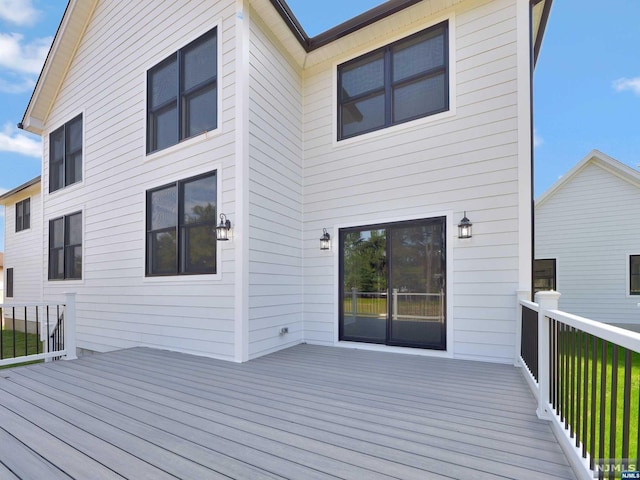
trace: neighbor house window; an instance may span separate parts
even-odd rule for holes
[[[78,212],[73,214],[57,218],[49,221],[49,273],[48,277],[50,280],[67,279],[82,279],[82,212]]]
[[[147,154],[176,144],[182,140],[215,129],[217,125],[217,30],[215,28],[170,56],[148,71],[147,80]]]
[[[556,259],[536,259],[534,262],[534,292],[543,291],[556,290]]]
[[[15,220],[16,222],[15,227],[15,231],[17,232],[31,228],[30,227],[30,197],[24,200],[16,203]]]
[[[630,295],[640,295],[640,255],[630,255]]]
[[[449,110],[447,21],[345,63],[338,66],[338,140],[347,138],[444,111]]]
[[[6,297],[11,298],[14,296],[14,291],[13,293],[14,287],[14,269],[9,267],[6,271],[6,290],[5,288]]]
[[[82,151],[83,145],[82,132],[83,128],[82,123],[82,115],[79,115],[67,123],[50,134],[49,147],[50,151],[49,160],[49,191],[50,193],[82,180]]]
[[[216,274],[216,222],[217,180],[215,171],[173,183],[147,191],[147,251],[146,272],[148,276],[193,274]]]

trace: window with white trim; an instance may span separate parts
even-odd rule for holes
[[[147,72],[147,153],[158,151],[176,144],[183,140],[217,128],[217,28],[214,28],[161,62]]]
[[[448,22],[446,21],[403,39],[344,63],[338,66],[338,140],[344,139],[449,110],[448,35]]]

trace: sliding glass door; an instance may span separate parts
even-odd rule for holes
[[[445,217],[431,219],[344,229],[340,231],[340,339],[343,340],[437,349],[446,349],[445,234]]]

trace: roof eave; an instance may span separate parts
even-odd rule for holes
[[[423,0],[390,0],[328,30],[313,37],[309,37],[304,30],[302,26],[284,0],[269,0],[305,51],[308,53],[374,23],[395,13],[409,7],[422,1]]]
[[[38,176],[1,195],[0,196],[0,205],[4,205],[7,203],[6,201],[15,195],[28,189],[40,183],[42,177]]]
[[[73,56],[98,0],[69,0],[37,81],[22,119],[18,126],[23,129],[32,133],[40,135],[43,133],[47,118]],[[71,24],[77,24],[77,28],[69,28]]]

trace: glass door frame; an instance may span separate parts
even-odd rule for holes
[[[338,242],[338,327],[338,341],[357,342],[390,346],[408,347],[440,351],[446,351],[448,339],[448,266],[447,259],[448,255],[447,232],[448,223],[445,215],[440,216],[391,222],[344,227],[339,229]],[[349,336],[345,337],[344,330],[345,313],[344,304],[345,300],[344,281],[344,250],[345,234],[353,232],[372,230],[385,230],[387,245],[385,251],[389,262],[392,256],[390,249],[390,231],[395,228],[429,225],[430,224],[440,224],[442,229],[442,255],[443,273],[442,286],[444,293],[442,309],[444,315],[442,328],[441,341],[438,345],[415,342],[400,342],[391,340],[392,317],[392,300],[388,298],[387,306],[386,337],[384,341],[377,341],[364,337]],[[387,267],[387,288],[390,288],[393,266],[389,263]]]

